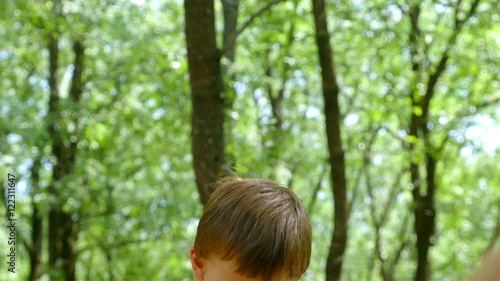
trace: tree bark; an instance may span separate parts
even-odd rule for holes
[[[32,190],[30,191],[32,195],[31,197],[32,203],[31,203],[33,211],[31,218],[32,231],[31,236],[31,244],[28,248],[28,252],[30,261],[30,271],[28,279],[29,281],[33,281],[37,280],[41,277],[43,269],[42,262],[42,248],[43,232],[42,217],[38,206],[34,200],[34,197],[38,191],[39,187],[38,185],[40,180],[39,175],[39,170],[41,165],[40,160],[41,162],[40,156],[37,156],[32,166],[31,171]]]
[[[275,80],[273,73],[273,63],[271,60],[271,48],[268,48],[266,52],[266,60],[264,72],[269,81],[267,84],[267,92],[271,107],[272,117],[273,115],[272,126],[270,129],[271,145],[268,149],[270,162],[273,167],[272,177],[276,179],[277,168],[279,165],[279,161],[284,160],[282,157],[282,146],[283,140],[287,137],[283,134],[287,131],[284,126],[283,105],[285,98],[285,92],[288,79],[288,73],[291,65],[286,62],[285,58],[291,56],[291,49],[295,39],[295,23],[291,21],[288,28],[286,45],[280,47],[280,52],[279,59],[281,60],[280,85],[278,89],[275,89],[270,81]]]
[[[237,26],[240,0],[221,0],[223,9],[224,19],[223,43],[225,55],[232,64],[235,60],[236,48]]]
[[[192,101],[192,147],[193,163],[197,186],[202,204],[206,204],[211,193],[213,184],[224,174],[224,160],[225,156],[224,137],[224,105],[225,101],[220,62],[220,53],[217,48],[216,41],[214,6],[214,0],[185,0],[184,4],[185,12],[185,29]]]
[[[346,185],[346,178],[344,152],[342,145],[341,130],[341,117],[339,103],[339,87],[337,81],[333,50],[330,44],[330,38],[327,26],[327,20],[324,0],[312,0],[313,11],[316,33],[316,39],[318,50],[319,60],[322,72],[322,82],[324,101],[324,110],[326,125],[326,131],[329,155],[329,159],[331,167],[332,188],[334,197],[334,229],[326,267],[326,281],[336,281],[341,279],[342,267],[344,255],[347,243],[348,213],[347,209],[348,207]]]
[[[49,191],[56,201],[49,211],[49,268],[54,271],[62,270],[65,281],[75,281],[76,254],[75,245],[77,235],[74,229],[74,223],[72,218],[72,214],[62,209],[62,205],[66,198],[62,198],[59,194],[61,190],[62,179],[72,174],[76,161],[78,126],[78,106],[83,90],[82,74],[84,65],[83,61],[84,57],[84,47],[82,43],[78,41],[74,43],[73,48],[75,57],[74,68],[69,95],[71,103],[70,110],[71,121],[77,129],[73,132],[70,132],[62,125],[69,120],[63,120],[59,103],[58,80],[57,76],[58,62],[58,40],[53,32],[49,37],[49,53],[50,67],[49,84],[51,90],[49,102],[49,125],[48,129],[52,145],[52,151],[56,160],[53,169],[53,173],[52,180],[49,186]],[[69,144],[63,143],[63,134],[70,135]],[[60,268],[58,261],[61,261]]]
[[[76,164],[78,136],[79,109],[78,108],[83,91],[83,84],[82,77],[84,66],[84,46],[82,42],[76,41],[73,45],[73,50],[75,57],[74,63],[73,64],[74,68],[70,90],[70,98],[72,103],[75,108],[73,111],[73,119],[72,121],[77,129],[71,135],[75,138],[70,140],[68,155],[68,164],[71,168],[69,174]],[[76,246],[77,235],[71,213],[63,211],[62,216],[63,229],[62,250],[61,256],[63,261],[63,266],[66,281],[74,281],[76,278],[76,263],[77,259]]]
[[[236,121],[231,118],[228,118],[236,98],[236,90],[234,87],[234,82],[237,81],[236,73],[231,69],[236,57],[236,40],[238,32],[237,28],[238,26],[239,8],[240,0],[221,0],[223,11],[224,20],[223,41],[223,48],[221,56],[225,56],[227,59],[226,63],[221,66],[221,79],[225,78],[225,82],[227,86],[225,93],[225,115],[224,132],[226,137],[225,141],[227,144],[234,143],[233,136],[233,130]],[[225,159],[228,159],[226,169],[235,173],[236,173],[236,155],[232,152],[225,151]]]
[[[422,61],[419,43],[419,39],[422,35],[419,27],[420,5],[416,4],[410,8],[409,13],[411,27],[409,38],[412,61],[412,68],[415,78],[413,89],[410,93],[410,98],[412,102],[412,110],[409,129],[409,134],[412,138],[410,145],[410,171],[412,186],[412,193],[414,204],[415,230],[417,238],[417,266],[414,281],[428,281],[430,277],[430,265],[428,259],[430,247],[434,244],[433,237],[436,221],[436,213],[435,196],[437,188],[436,177],[437,166],[439,159],[439,152],[442,148],[444,143],[435,147],[430,140],[430,131],[428,124],[431,102],[435,94],[435,88],[440,78],[446,69],[450,50],[454,45],[463,25],[475,12],[480,0],[475,0],[470,7],[464,18],[459,18],[461,1],[457,2],[455,13],[454,30],[449,38],[445,49],[437,63],[434,71],[429,71],[425,94],[421,97],[416,86],[418,82],[422,80]],[[418,151],[416,144],[420,141],[425,145],[423,156],[425,161],[418,161],[418,154],[423,154]],[[420,174],[421,165],[425,171],[425,177]]]
[[[59,131],[60,130],[58,122],[60,117],[59,108],[59,81],[58,72],[59,50],[58,43],[59,45],[58,35],[53,32],[49,34],[48,42],[49,56],[49,83],[50,93],[48,115],[48,130],[51,141],[52,152],[58,162],[63,156],[63,143]],[[59,244],[61,233],[59,219],[59,212],[57,206],[51,206],[49,213],[49,226],[48,233],[49,237],[48,241],[49,261],[49,269],[53,269],[57,259],[60,255],[60,249]],[[57,191],[54,184],[61,179],[62,169],[61,164],[56,163],[53,168],[53,172],[52,181],[48,188],[50,194],[56,198],[57,198]]]

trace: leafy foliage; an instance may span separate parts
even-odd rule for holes
[[[31,201],[38,205],[44,217],[56,199],[46,189],[52,179],[53,158],[46,126],[49,96],[47,34],[57,29],[60,40],[60,69],[62,115],[72,111],[68,96],[73,65],[72,40],[81,39],[86,47],[84,75],[85,87],[79,110],[79,124],[58,124],[78,131],[78,151],[75,170],[61,182],[59,198],[64,198],[63,208],[72,213],[79,232],[76,247],[78,253],[77,280],[192,280],[188,254],[202,209],[195,185],[190,148],[190,96],[181,0],[128,1],[6,1],[0,3],[2,43],[0,49],[0,171],[3,176],[8,172],[18,174],[18,257],[20,261],[15,280],[26,280],[29,273],[28,253],[22,242],[31,243]],[[415,142],[419,152],[410,155],[421,162],[425,148],[443,146],[438,166],[437,227],[431,250],[432,280],[464,279],[480,260],[498,228],[500,212],[497,171],[499,127],[498,36],[498,17],[493,0],[480,1],[476,14],[465,24],[452,49],[446,69],[437,85],[427,125],[432,131],[429,144],[412,138],[407,133],[411,113],[423,110],[412,106],[407,93],[414,87],[420,92],[430,72],[434,71],[452,31],[456,1],[422,1],[421,30],[421,83],[414,80],[411,65],[408,8],[402,1],[353,1],[335,0],[327,3],[341,91],[341,104],[351,208],[349,238],[343,276],[343,280],[382,280],[380,268],[388,268],[401,251],[393,270],[394,280],[411,280],[416,258],[413,226],[408,144]],[[226,91],[235,98],[227,112],[226,151],[233,156],[234,172],[246,177],[271,177],[293,188],[309,208],[314,236],[311,267],[301,280],[324,280],[324,269],[333,226],[332,203],[328,173],[320,73],[316,51],[310,1],[281,1],[256,18],[238,37],[235,63],[227,64]],[[240,26],[265,3],[249,0],[240,2]],[[283,91],[279,115],[275,114],[273,100]],[[223,23],[218,2],[217,27],[222,35]],[[35,182],[33,168],[39,158],[39,179]],[[374,220],[386,216],[377,234]],[[473,1],[463,1],[461,18]],[[48,280],[49,269],[45,266],[42,280]],[[1,271],[0,279],[12,278],[6,271]],[[0,240],[6,241],[6,229],[1,229]],[[61,10],[54,14],[54,3],[59,3]]]

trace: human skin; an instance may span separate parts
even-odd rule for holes
[[[236,272],[236,263],[232,260],[223,260],[217,257],[211,257],[207,259],[203,259],[197,256],[192,246],[190,250],[190,255],[194,276],[197,281],[264,281],[264,279],[260,277],[250,278]],[[270,281],[295,281],[298,280],[287,277],[285,273],[279,273],[272,276]]]
[[[500,249],[496,249],[496,250],[486,256],[478,270],[477,269],[468,281],[500,281]]]

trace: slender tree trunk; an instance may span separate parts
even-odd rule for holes
[[[448,44],[439,61],[434,72],[429,72],[425,93],[424,92],[423,98],[417,90],[416,83],[422,80],[421,49],[422,48],[419,44],[419,39],[422,35],[419,26],[420,6],[417,4],[410,8],[409,12],[411,27],[409,37],[412,62],[412,69],[414,73],[415,81],[413,89],[410,93],[410,98],[412,102],[412,112],[410,120],[409,135],[413,137],[413,141],[410,144],[410,171],[412,186],[412,193],[414,204],[415,232],[417,237],[417,268],[415,274],[415,281],[428,281],[430,278],[429,249],[433,244],[432,237],[435,229],[436,219],[435,194],[437,189],[436,178],[436,171],[438,159],[437,152],[430,140],[430,131],[427,125],[431,102],[435,93],[435,86],[446,68],[449,57],[448,53],[451,47],[455,42],[460,29],[461,23],[457,21],[455,23],[455,29],[449,39]],[[417,160],[419,152],[416,146],[418,141],[423,142],[425,146],[424,157],[425,161],[421,162]],[[421,165],[425,170],[425,177],[420,174]]]
[[[276,178],[277,173],[279,166],[279,162],[281,159],[280,146],[282,142],[281,139],[283,136],[283,122],[282,105],[284,98],[284,86],[286,82],[286,77],[280,77],[283,79],[281,83],[282,84],[281,89],[277,90],[273,87],[273,83],[269,82],[274,79],[273,74],[273,63],[271,60],[271,49],[269,46],[265,53],[265,59],[264,74],[268,81],[266,84],[266,92],[270,102],[273,119],[272,120],[272,126],[269,126],[268,133],[266,134],[262,133],[263,143],[265,146],[265,152],[270,165],[270,173],[268,176],[271,178]]]
[[[437,160],[429,151],[426,155],[426,160],[425,167],[427,175],[425,178],[421,178],[419,171],[419,163],[415,162],[413,156],[410,165],[410,171],[413,188],[412,192],[413,196],[414,204],[415,230],[417,238],[417,269],[415,273],[415,281],[428,281],[430,277],[430,269],[428,260],[429,250],[432,245],[432,237],[435,227],[435,216],[436,212],[435,201],[435,194],[436,186],[435,177]],[[424,179],[427,186],[427,190],[425,195],[422,194],[423,184]],[[412,145],[413,153],[417,153],[414,149],[414,145]]]
[[[236,90],[234,86],[234,82],[237,81],[236,73],[231,69],[236,57],[236,42],[240,0],[221,0],[223,11],[224,20],[223,41],[223,50],[221,56],[225,56],[227,59],[226,63],[221,66],[221,76],[224,80],[227,86],[225,93],[225,113],[226,115],[224,124],[225,142],[228,144],[234,143],[233,136],[233,129],[235,126],[236,120],[227,117],[232,110],[234,102],[236,98]],[[236,172],[236,156],[233,152],[226,151],[225,157],[227,166],[226,169],[233,172]]]
[[[33,281],[37,280],[41,277],[43,269],[42,262],[42,248],[43,232],[42,217],[38,206],[34,200],[34,196],[37,194],[40,180],[39,175],[39,170],[41,165],[40,160],[41,162],[40,156],[37,156],[35,160],[31,169],[31,173],[32,187],[31,192],[32,196],[32,203],[31,203],[33,211],[31,221],[32,228],[31,239],[31,244],[28,249],[28,251],[30,262],[30,271],[28,279],[29,281]]]
[[[52,32],[49,36],[48,40],[49,58],[49,84],[50,92],[48,116],[48,130],[52,144],[52,152],[56,159],[62,158],[63,152],[63,143],[60,135],[58,131],[59,127],[58,121],[60,117],[59,110],[59,85],[58,68],[59,59],[58,34]],[[56,206],[52,206],[49,212],[48,233],[49,269],[53,269],[60,254],[60,249],[59,242],[61,239],[61,233],[59,220],[60,214]],[[52,181],[48,188],[51,195],[57,198],[57,191],[55,187],[55,183],[60,180],[62,176],[61,165],[56,163],[53,168],[53,174]]]
[[[76,266],[76,255],[75,244],[77,239],[76,234],[74,230],[74,224],[71,217],[71,214],[64,212],[63,211],[61,217],[64,224],[63,229],[63,234],[62,247],[61,256],[63,263],[63,269],[66,281],[74,281],[76,278],[76,274],[75,270]]]
[[[54,33],[49,36],[49,66],[50,70],[49,81],[50,90],[49,109],[49,120],[48,129],[52,144],[52,151],[56,160],[53,170],[53,177],[48,189],[51,195],[58,199],[49,212],[49,268],[56,271],[61,270],[66,281],[75,281],[76,254],[75,245],[77,235],[74,228],[74,223],[72,218],[72,214],[62,210],[62,201],[66,199],[60,197],[61,183],[63,178],[71,175],[76,162],[78,126],[78,106],[83,90],[82,74],[83,70],[84,48],[82,43],[77,41],[73,46],[74,56],[75,54],[74,68],[69,95],[71,103],[70,113],[71,119],[77,129],[73,132],[66,132],[67,128],[62,127],[62,117],[60,113],[57,71],[58,67],[58,41]],[[63,132],[70,136],[68,145],[63,142]]]
[[[236,38],[239,9],[240,0],[221,0],[222,6],[223,8],[224,20],[223,43],[225,55],[232,64],[235,60],[236,50]]]
[[[269,129],[269,135],[265,137],[270,140],[271,144],[267,149],[269,162],[272,165],[270,177],[276,178],[283,157],[282,150],[284,149],[282,146],[283,141],[286,137],[285,132],[283,110],[283,103],[285,100],[285,92],[288,79],[288,73],[290,69],[290,64],[286,63],[285,57],[291,57],[291,49],[295,39],[295,24],[292,20],[288,25],[287,36],[287,43],[281,47],[279,56],[281,65],[281,70],[278,77],[275,73],[277,72],[273,66],[272,55],[272,50],[270,47],[266,50],[265,57],[265,64],[264,73],[269,82],[267,84],[267,94],[270,102],[273,119],[272,120],[272,125]],[[271,81],[276,80],[280,81],[280,86],[276,89]],[[292,165],[292,163],[287,164]]]
[[[330,158],[332,185],[334,197],[334,229],[326,267],[326,281],[336,281],[341,279],[342,267],[347,242],[348,214],[348,209],[346,185],[345,161],[341,135],[341,117],[339,103],[339,87],[337,81],[333,50],[330,44],[330,38],[327,26],[327,20],[324,0],[312,0],[319,60],[322,72],[322,82],[324,101],[324,109],[326,124],[326,131],[328,147]]]
[[[225,154],[224,141],[224,108],[225,102],[220,62],[220,54],[216,44],[214,0],[185,0],[184,4],[185,12],[185,28],[190,80],[192,95],[192,144],[193,164],[196,178],[196,182],[202,204],[205,205],[212,191],[211,187],[216,180],[223,175]]]
[[[108,268],[108,281],[114,281],[115,279],[115,277],[113,271],[113,256],[110,248],[106,246],[107,247],[102,249],[105,253],[106,261]]]
[[[422,99],[415,86],[417,81],[421,81],[422,76],[421,53],[419,42],[419,38],[421,34],[419,27],[420,5],[416,4],[410,8],[409,14],[411,26],[409,37],[411,57],[412,57],[412,70],[414,74],[414,84],[413,89],[410,93],[412,112],[410,120],[409,135],[413,137],[413,141],[410,144],[410,172],[414,205],[413,211],[414,215],[414,226],[417,239],[417,268],[415,274],[415,281],[425,281],[429,280],[430,274],[428,259],[428,254],[430,246],[430,239],[434,225],[434,215],[433,198],[423,194],[425,176],[423,178],[420,170],[422,165],[419,161],[417,145],[418,141],[423,141],[421,128],[426,126]],[[425,111],[428,112],[428,103]]]
[[[113,263],[114,259],[113,257],[112,248],[108,245],[102,245],[101,248],[104,253],[106,257],[107,268],[108,274],[108,281],[113,281],[116,279],[115,276],[113,269]],[[113,214],[116,210],[115,202],[113,192],[114,194],[114,186],[111,182],[107,182],[106,186],[107,192],[106,208],[106,212],[109,214]],[[110,229],[112,228],[112,224],[110,220],[107,220],[106,223],[108,228]]]
[[[77,129],[73,133],[70,141],[67,158],[67,164],[72,169],[67,172],[71,173],[76,163],[77,148],[78,138],[79,106],[82,94],[83,94],[83,83],[82,78],[84,66],[84,46],[82,42],[76,41],[73,45],[73,50],[75,57],[74,64],[73,62],[74,69],[72,77],[72,81],[69,94],[72,103],[75,109],[73,111],[73,119],[72,121]],[[62,251],[61,255],[63,262],[63,266],[66,281],[72,281],[76,280],[76,264],[77,258],[76,247],[77,233],[71,213],[65,212],[63,210],[62,215],[63,228]]]
[[[467,11],[463,16],[464,9],[461,5],[462,1],[456,3],[452,33],[448,39],[447,45],[433,71],[428,70],[425,93],[421,95],[418,91],[416,85],[423,82],[422,65],[423,56],[422,47],[419,43],[419,37],[423,37],[419,28],[420,4],[415,4],[410,7],[409,14],[411,27],[409,37],[412,68],[415,77],[410,96],[412,103],[412,112],[410,120],[409,133],[413,140],[410,144],[410,172],[411,176],[415,223],[415,231],[417,238],[417,266],[414,281],[430,281],[429,249],[434,243],[433,238],[436,222],[436,210],[435,199],[437,187],[436,172],[440,154],[445,143],[436,146],[431,143],[430,132],[428,124],[431,102],[435,94],[436,85],[446,69],[450,51],[454,45],[464,25],[475,13],[481,0],[473,0]],[[420,140],[425,146],[423,156],[417,157],[423,154],[417,150],[416,144]],[[425,177],[419,173],[422,166],[425,171]],[[419,157],[425,161],[418,161]]]
[[[426,281],[430,280],[430,275],[429,252],[430,248],[433,244],[432,238],[435,229],[436,219],[435,193],[437,188],[436,181],[436,174],[437,160],[430,147],[426,147],[425,162],[426,177],[422,179],[417,171],[419,164],[414,161],[411,164],[412,169],[411,176],[413,184],[413,197],[415,205],[414,211],[415,221],[415,231],[417,235],[417,268],[415,274],[415,281]],[[421,129],[424,133],[424,138],[428,139],[428,130],[426,126],[426,122],[422,122]],[[425,180],[426,190],[425,194],[422,193],[424,183],[421,180]],[[413,118],[413,120],[418,120],[421,118]],[[417,153],[415,150],[413,153]]]

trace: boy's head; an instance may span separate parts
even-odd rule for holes
[[[219,182],[217,188],[209,200],[199,223],[194,246],[190,252],[194,274],[197,281],[287,281],[297,280],[306,270],[310,262],[312,233],[310,222],[305,209],[300,199],[289,189],[268,180],[231,178]]]

